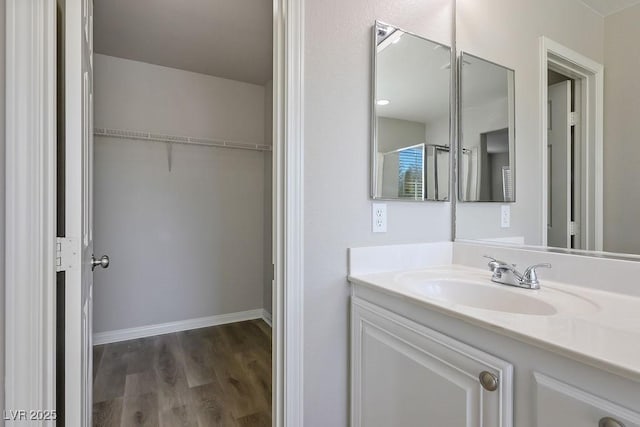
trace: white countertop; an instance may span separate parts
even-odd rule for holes
[[[348,280],[354,284],[376,289],[385,293],[403,297],[428,308],[563,355],[613,373],[640,381],[640,298],[555,282],[541,280],[541,290],[524,289],[493,283],[489,271],[452,264],[448,265],[411,270],[351,275]],[[444,287],[456,281],[463,281],[467,286],[479,286],[479,298],[497,303],[496,309],[472,307],[475,292],[459,292],[460,298],[466,300],[465,304],[455,303],[456,293],[440,296],[450,291]],[[529,297],[533,300],[529,306],[550,308],[543,314],[524,314],[516,311],[518,304],[525,308]],[[504,308],[512,300],[516,309]]]

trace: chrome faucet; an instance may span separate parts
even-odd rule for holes
[[[540,282],[539,282],[536,270],[538,268],[552,268],[551,264],[547,263],[537,264],[531,266],[525,269],[524,273],[521,273],[516,270],[516,265],[507,263],[485,255],[484,257],[492,260],[487,264],[493,275],[491,280],[497,283],[529,289],[540,289]]]

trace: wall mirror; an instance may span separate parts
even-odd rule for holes
[[[478,57],[462,52],[458,60],[459,72],[459,161],[459,200],[465,202],[515,202],[514,179],[515,175],[514,71]]]
[[[387,24],[376,22],[374,26],[373,43],[373,75],[371,164],[372,168],[372,195],[374,199],[428,201],[445,201],[449,199],[450,141],[450,108],[451,50],[448,46],[423,38]]]
[[[491,241],[588,253],[601,252],[640,256],[640,227],[636,224],[640,214],[640,167],[640,80],[636,77],[640,64],[640,4],[636,1],[618,3],[604,0],[565,0],[560,8],[555,0],[524,0],[516,2],[505,0],[457,0],[456,41],[458,50],[471,52],[515,71],[515,127],[517,131],[517,149],[514,154],[517,170],[512,170],[516,202],[508,204],[496,203],[458,203],[456,207],[456,239]],[[463,127],[463,139],[466,149],[467,137]]]

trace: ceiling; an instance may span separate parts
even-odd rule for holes
[[[450,76],[451,72],[448,66],[450,62],[450,50],[432,42],[410,34],[403,34],[396,43],[388,44],[378,52],[377,63],[377,81],[376,92],[378,100],[388,100],[390,104],[376,107],[379,116],[425,123],[433,119],[448,115],[449,103]]]
[[[433,42],[406,33],[395,43],[389,43],[382,49],[384,42],[378,47],[376,87],[376,96],[378,101],[383,100],[389,101],[388,105],[378,105],[375,112],[378,116],[425,123],[441,119],[449,114],[450,96],[450,50]],[[475,107],[506,98],[508,94],[507,69],[474,57],[464,56],[463,88],[464,107]]]
[[[159,65],[245,82],[263,85],[272,79],[272,0],[157,0],[136,1],[132,0],[96,0],[94,4],[94,48],[97,53]]]
[[[623,10],[627,8],[635,5],[640,4],[640,0],[579,0],[583,3],[593,9],[601,15],[603,16],[607,16]]]

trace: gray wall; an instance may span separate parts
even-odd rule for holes
[[[413,145],[424,143],[426,135],[426,125],[422,123],[411,121],[385,117],[378,117],[377,140],[378,138],[378,152],[383,153]]]
[[[640,154],[640,83],[637,73],[640,62],[640,50],[637,45],[640,37],[640,4],[605,18],[605,55],[604,178],[604,251],[640,254],[640,229],[637,224],[640,213],[640,192],[637,187],[640,176],[638,169],[638,161]]]
[[[4,249],[5,241],[5,235],[4,231],[5,225],[5,83],[5,1],[0,2],[0,309],[0,399],[0,414],[4,409],[4,377],[4,357],[5,353],[4,349],[5,319],[4,315],[5,311],[4,307],[5,287],[5,275],[4,271],[5,255]],[[4,421],[0,419],[0,426],[4,425]]]
[[[604,20],[601,16],[577,0],[559,2],[555,0],[522,1],[502,0],[457,0],[457,48],[515,70],[516,154],[516,202],[511,209],[511,229],[500,229],[500,203],[461,203],[457,205],[457,238],[470,238],[524,236],[526,244],[540,244],[542,235],[541,223],[542,213],[539,202],[542,195],[541,181],[540,114],[539,66],[540,60],[539,38],[543,35],[596,61],[603,62],[603,50]]]
[[[256,151],[173,145],[172,170],[168,169],[167,147],[163,144],[97,137],[95,145],[95,225],[95,254],[109,253],[112,262],[109,269],[95,273],[94,316],[94,332],[101,332],[263,308],[264,153]],[[153,131],[178,135],[224,138],[262,144],[264,139],[265,86],[254,85],[132,61],[97,55],[95,61],[95,123],[97,127]]]
[[[305,2],[304,127],[305,149],[304,180],[305,277],[304,284],[304,427],[348,426],[349,384],[348,378],[349,286],[347,280],[347,248],[357,246],[450,240],[450,203],[424,203],[388,202],[388,233],[371,233],[371,213],[369,159],[371,64],[371,26],[376,18],[429,38],[450,44],[451,1],[379,0],[327,0]]]

